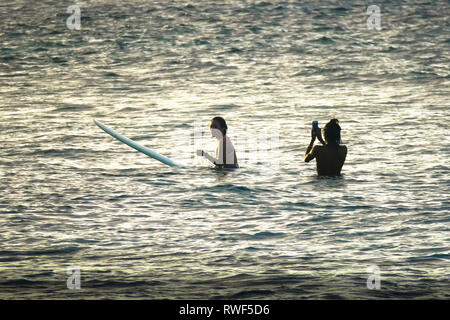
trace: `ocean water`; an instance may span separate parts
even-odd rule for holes
[[[450,299],[449,164],[450,5],[448,1],[245,1],[146,1],[142,0],[44,1],[5,0],[0,3],[0,227],[0,299]],[[310,137],[311,121],[318,120],[321,126],[333,116],[341,120],[342,138],[349,151],[341,178],[317,178],[315,164],[302,162]],[[216,115],[226,118],[241,168],[230,171],[215,170],[194,156],[197,147],[213,153],[215,142],[208,135],[209,120]],[[185,165],[182,169],[171,168],[116,141],[93,124],[95,118],[128,137]],[[367,7],[373,3],[381,9],[381,30],[367,28]],[[67,7],[79,5],[81,30],[69,29]],[[70,267],[79,267],[81,289],[67,288]],[[380,289],[369,289],[367,283],[379,275]]]

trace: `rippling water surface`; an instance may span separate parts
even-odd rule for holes
[[[175,1],[165,2],[130,0],[76,1],[81,9],[81,30],[69,30],[66,25],[68,1],[15,1],[0,3],[0,132],[2,140],[0,155],[0,298],[60,298],[233,299],[450,298],[449,270],[449,78],[450,72],[449,3],[445,1],[377,1],[382,13],[380,31],[366,29],[368,1]],[[339,118],[349,153],[341,178],[317,178],[314,164],[303,163],[312,119],[324,124],[332,115]],[[242,168],[232,171],[217,171],[194,157],[197,146],[213,152],[214,142],[209,136],[194,137],[197,129],[207,130],[211,117],[219,115],[226,119]],[[136,141],[186,165],[176,170],[133,150],[102,132],[93,122],[94,118]],[[68,290],[66,284],[68,266],[81,267],[81,290]],[[381,290],[367,289],[368,267],[374,265],[380,268]],[[272,152],[261,151],[268,138]]]

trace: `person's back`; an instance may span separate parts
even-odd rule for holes
[[[324,146],[315,146],[314,151],[316,160],[317,170],[318,175],[323,176],[337,176],[341,174],[341,170],[345,161],[347,152],[347,146],[332,146],[326,145]]]
[[[322,140],[320,130],[312,130],[312,139],[305,156],[305,162],[309,162],[315,158],[316,158],[317,168],[317,172],[319,176],[337,176],[341,174],[341,170],[345,161],[347,153],[347,147],[340,145],[341,138],[340,137],[340,127],[337,119],[333,119],[325,126],[324,131],[325,141]],[[324,145],[322,146],[313,146],[316,136]]]

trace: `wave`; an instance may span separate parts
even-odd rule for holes
[[[309,41],[313,43],[328,44],[334,44],[335,42],[336,41],[328,37],[324,36],[316,39],[314,39]]]
[[[82,248],[77,246],[69,246],[67,247],[56,248],[46,249],[33,250],[21,251],[10,251],[6,250],[0,251],[0,256],[30,256],[55,255],[60,255],[71,254],[79,251],[83,249]]]
[[[260,290],[254,289],[256,290],[244,290],[237,293],[231,295],[226,298],[229,299],[251,299],[267,297],[272,297],[275,293],[274,291],[261,289]]]
[[[279,232],[275,232],[263,231],[265,232],[260,232],[250,235],[245,236],[245,239],[250,240],[261,240],[277,238],[281,238],[285,237],[285,233]]]
[[[91,110],[94,108],[91,106],[85,105],[81,105],[65,104],[67,105],[63,105],[59,106],[52,110],[52,112],[75,112],[82,111]]]

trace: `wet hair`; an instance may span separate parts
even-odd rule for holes
[[[340,136],[341,126],[340,128],[338,119],[333,118],[335,119],[332,119],[325,125],[324,130],[324,134],[327,145],[328,144],[335,146],[339,146],[339,145],[341,141],[341,134]]]
[[[211,124],[210,128],[215,128],[221,131],[223,135],[226,135],[227,129],[227,125],[225,120],[221,117],[215,117],[211,120]]]

